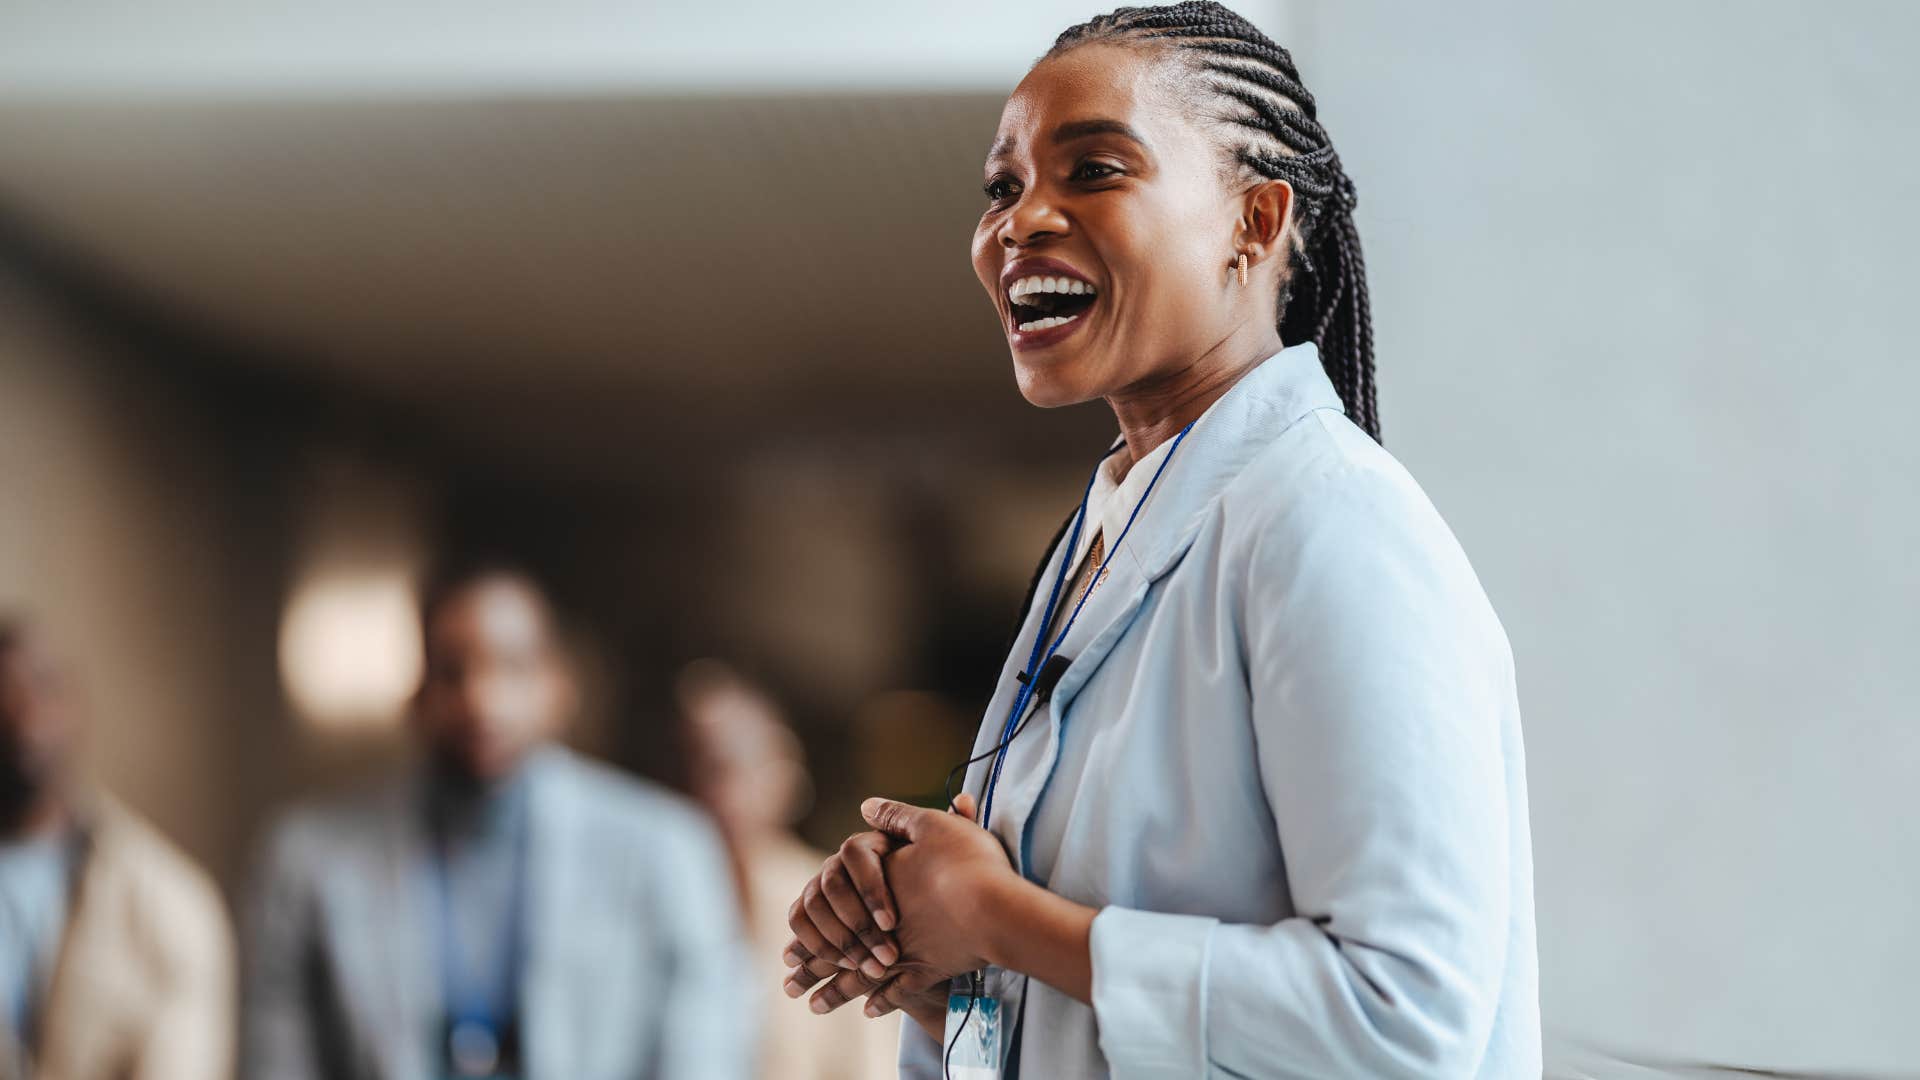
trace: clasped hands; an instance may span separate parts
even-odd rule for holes
[[[883,799],[868,799],[861,813],[874,830],[853,835],[829,858],[788,910],[794,937],[782,955],[789,969],[783,988],[794,998],[819,985],[809,1004],[815,1013],[827,1013],[864,994],[867,1015],[875,1018],[900,1009],[939,1039],[944,1025],[948,982],[954,975],[978,969],[991,962],[995,891],[1023,883],[997,838],[976,824],[974,799],[963,793],[950,814]]]

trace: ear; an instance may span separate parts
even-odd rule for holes
[[[1250,264],[1257,265],[1272,257],[1285,254],[1287,239],[1291,232],[1294,203],[1294,194],[1290,184],[1283,180],[1270,180],[1260,183],[1247,191],[1243,197],[1242,210],[1236,237],[1236,248],[1247,255]]]

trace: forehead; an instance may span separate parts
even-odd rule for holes
[[[1090,44],[1041,62],[1018,85],[1004,108],[991,154],[1030,152],[1047,144],[1049,131],[1060,124],[1079,120],[1106,119],[1121,121],[1151,139],[1166,137],[1173,114],[1170,87],[1161,70],[1165,65],[1154,51],[1107,44]]]
[[[520,648],[545,644],[550,630],[546,606],[541,597],[527,585],[509,578],[486,578],[459,588],[442,603],[432,617],[428,630],[430,643],[441,648]]]

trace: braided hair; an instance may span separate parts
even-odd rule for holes
[[[1217,100],[1221,109],[1207,114],[1231,134],[1229,172],[1290,183],[1294,194],[1294,225],[1276,318],[1283,342],[1315,341],[1324,367],[1352,419],[1377,441],[1380,437],[1374,380],[1373,340],[1365,266],[1352,212],[1358,199],[1289,52],[1237,14],[1216,2],[1184,2],[1156,7],[1122,7],[1062,32],[1042,61],[1093,42],[1166,49],[1199,77],[1185,84]]]

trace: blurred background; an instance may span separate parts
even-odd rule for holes
[[[459,550],[511,555],[551,581],[590,690],[574,743],[642,774],[679,781],[673,681],[691,659],[719,656],[767,685],[795,721],[815,777],[807,838],[835,844],[866,794],[927,795],[971,739],[1033,565],[1113,428],[1101,404],[1041,413],[1019,399],[1004,346],[967,259],[983,156],[1007,90],[1085,3],[610,4],[0,1],[0,609],[31,611],[78,654],[94,717],[92,770],[236,891],[271,810],[401,751],[404,699],[419,675],[412,593],[425,566]],[[1393,4],[1369,0],[1271,0],[1234,5],[1293,50],[1355,180],[1372,278],[1385,441],[1427,488],[1472,557],[1514,643],[1527,719],[1545,1017],[1557,1045],[1808,1070],[1910,1071],[1920,1065],[1915,781],[1920,775],[1920,434],[1910,415],[1920,384],[1908,333],[1920,179],[1914,130],[1920,10],[1906,3]]]

